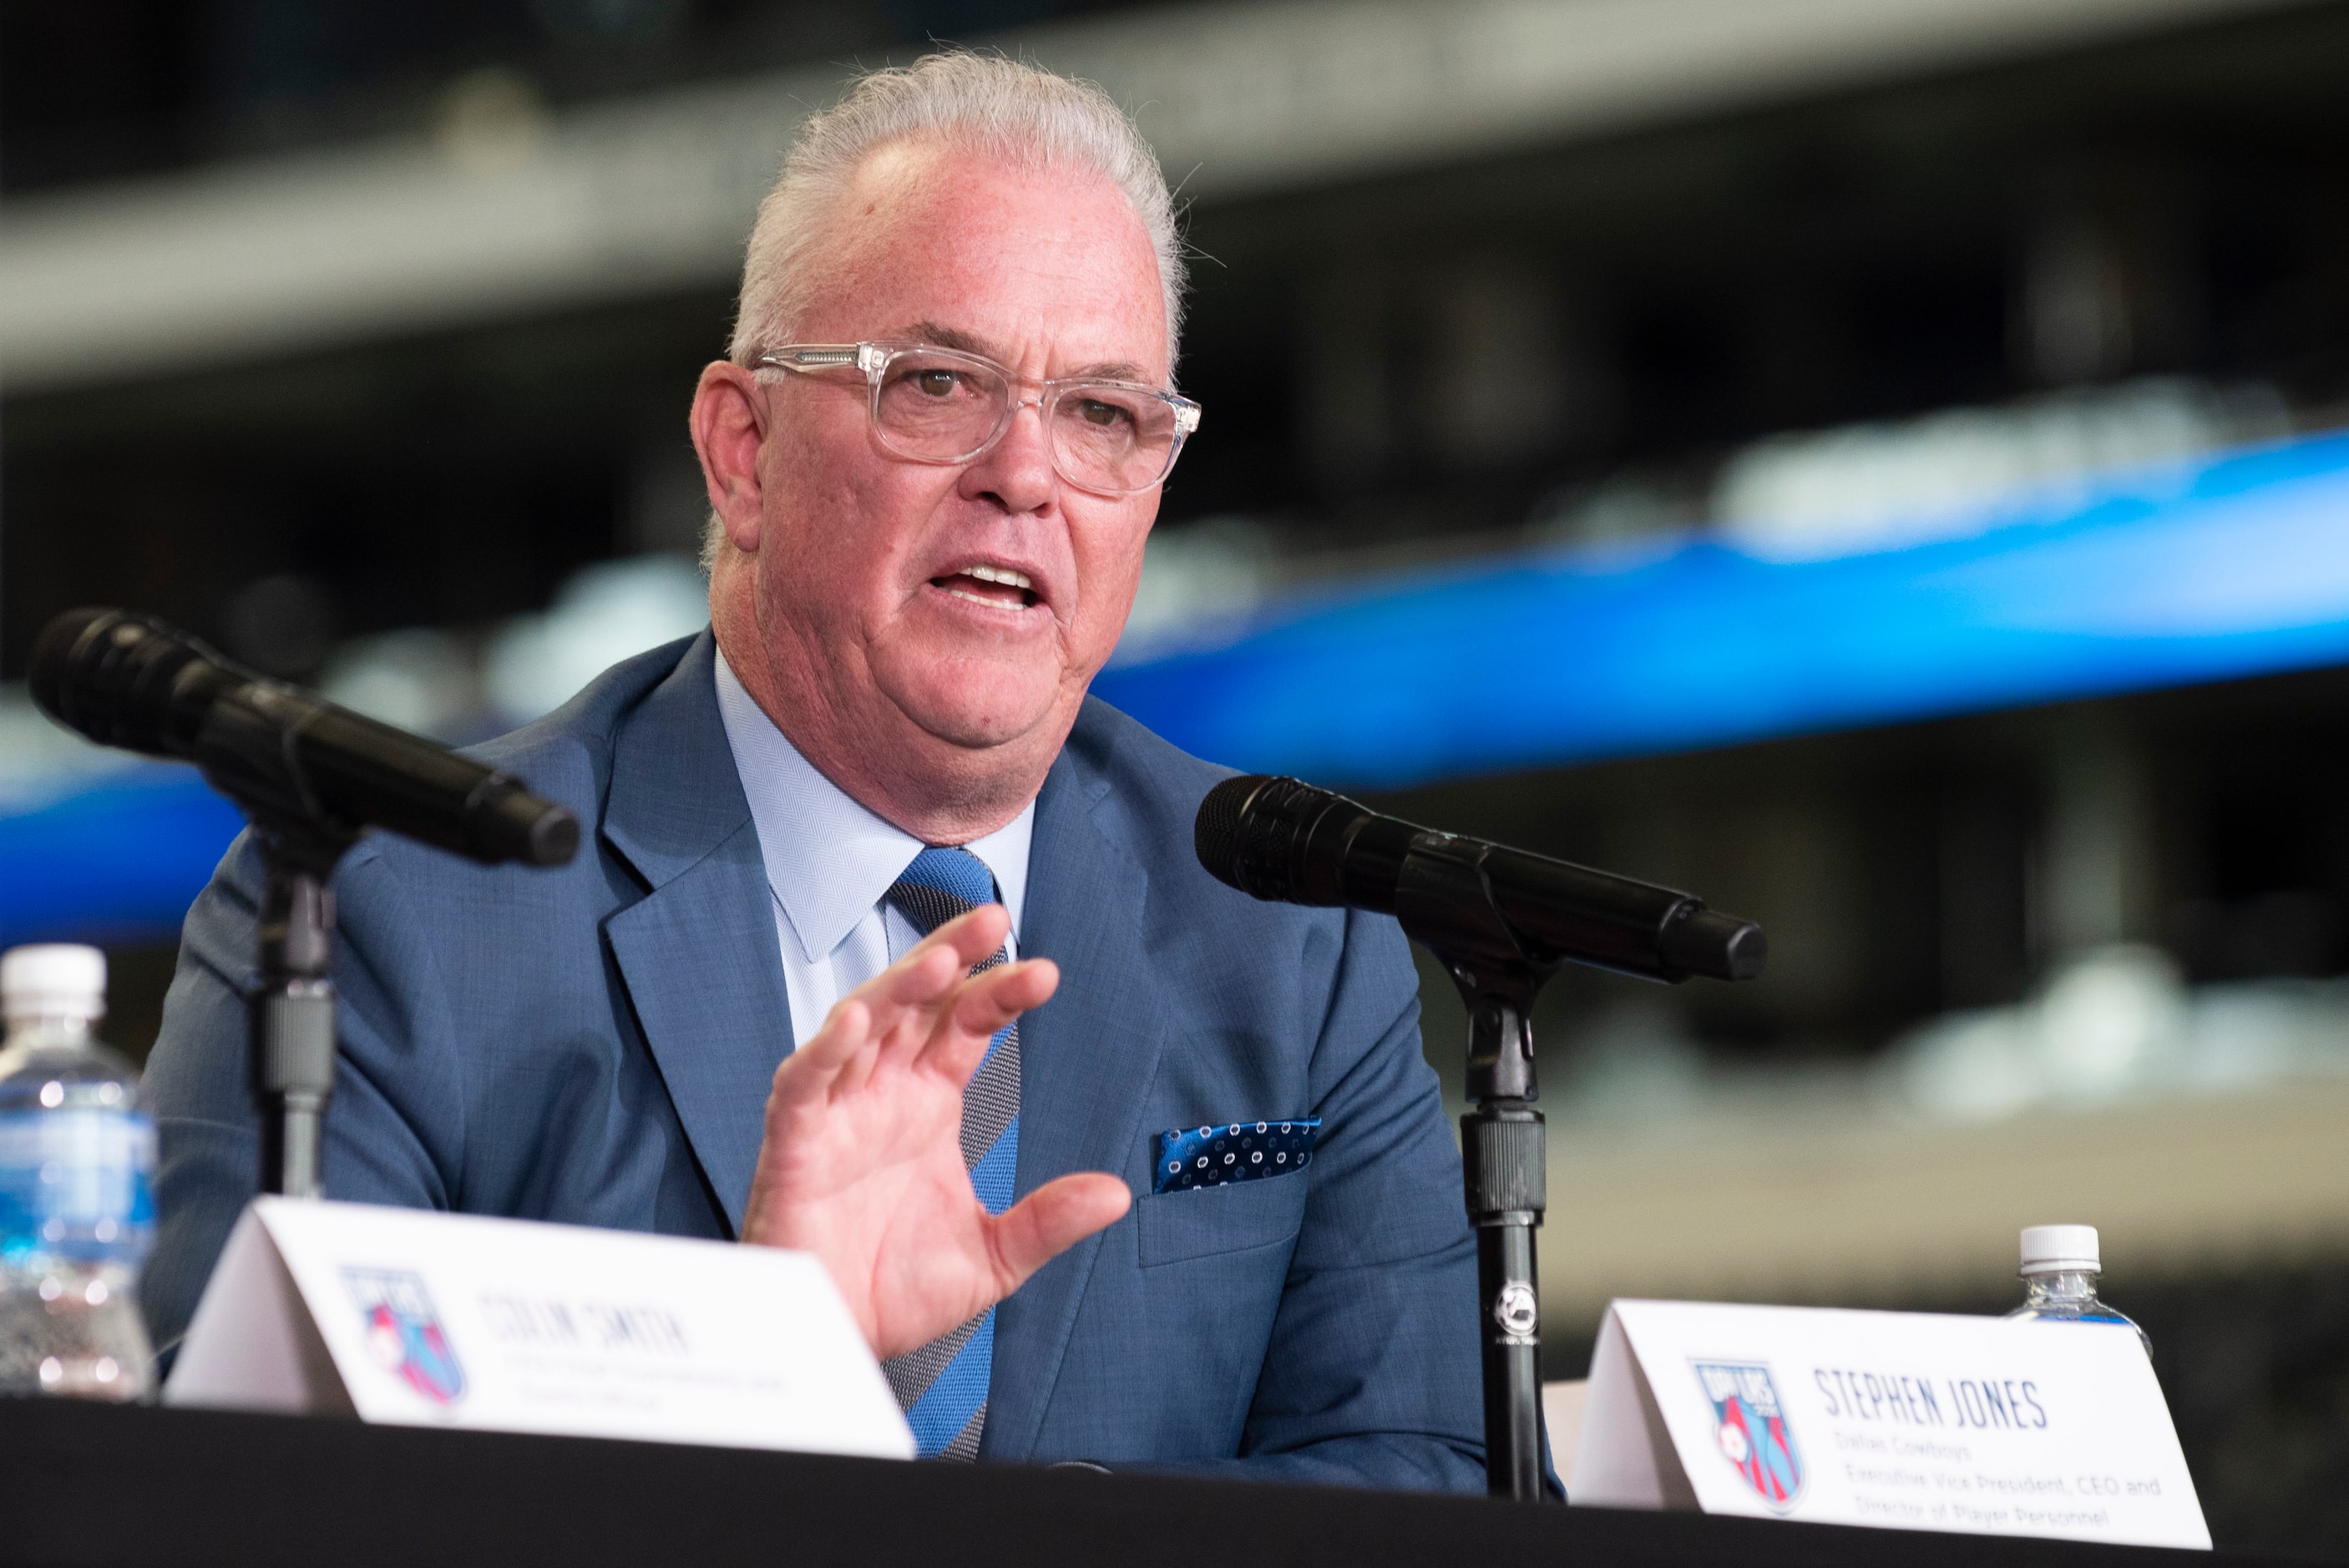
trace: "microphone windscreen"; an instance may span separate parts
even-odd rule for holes
[[[226,679],[235,673],[204,645],[154,618],[116,608],[81,608],[59,614],[42,629],[32,650],[27,680],[36,705],[53,719],[100,744],[157,756],[185,756],[189,738],[181,732],[187,720],[200,716],[207,692],[183,689],[182,676],[192,673],[198,688],[206,686],[208,670]]]
[[[69,704],[69,676],[73,668],[75,650],[93,624],[111,613],[96,607],[66,611],[53,617],[38,634],[31,650],[27,674],[30,694],[42,711],[68,727],[78,727],[63,709]]]
[[[1203,867],[1220,881],[1240,891],[1250,892],[1240,878],[1243,810],[1248,800],[1268,780],[1268,775],[1243,775],[1225,779],[1209,790],[1199,808],[1195,823],[1195,850]]]

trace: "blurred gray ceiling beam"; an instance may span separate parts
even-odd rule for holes
[[[838,71],[801,69],[582,108],[543,122],[494,98],[451,115],[439,139],[279,156],[164,178],[31,196],[0,210],[0,389],[13,396],[726,283],[734,274],[750,215],[798,122],[838,91]],[[1097,79],[1131,106],[1186,198],[1213,201],[1674,120],[2263,10],[2291,0],[1249,0],[1129,14],[995,39],[1052,67]]]

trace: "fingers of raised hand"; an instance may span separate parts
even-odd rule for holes
[[[893,1028],[902,1016],[941,1004],[968,969],[951,946],[926,939],[852,995],[864,996],[874,1008],[882,1029]]]
[[[774,1075],[771,1095],[771,1112],[818,1100],[833,1090],[843,1071],[858,1056],[867,1053],[873,1039],[871,1011],[861,999],[852,996],[836,1005],[814,1037],[785,1057]]]
[[[1028,960],[982,972],[963,987],[954,1000],[950,1013],[952,1034],[985,1040],[1012,1022],[1018,1016],[1046,1002],[1057,988],[1058,970],[1050,960]]]
[[[1009,930],[1009,916],[1002,905],[991,903],[975,908],[936,928],[925,941],[951,947],[957,954],[965,971],[998,952],[1004,944]]]
[[[999,905],[988,905],[971,911],[936,929],[856,993],[869,995],[882,1014],[883,1029],[895,1027],[898,1014],[934,1006],[946,999],[956,983],[978,963],[1001,948],[1009,920]]]
[[[976,1071],[993,1037],[1024,1012],[1048,999],[1057,985],[1057,968],[1047,960],[1031,960],[988,969],[971,977],[959,990],[935,1028],[919,1063],[923,1068],[946,1075],[959,1087]]]
[[[901,1059],[925,1037],[937,1011],[948,1003],[962,975],[952,951],[926,945],[910,951],[883,973],[851,993],[850,998],[866,1008],[871,1018],[864,1047],[843,1068],[832,1088],[835,1095],[856,1093],[880,1067]]]
[[[884,1050],[896,1038],[901,1054],[917,1046],[928,1035],[927,1022],[937,1009],[949,1004],[965,972],[952,945],[925,942],[834,1005],[814,1037],[794,1051],[778,1068],[773,1093],[780,1103],[806,1103],[821,1096],[854,1093],[868,1079]]]
[[[1047,963],[1040,986],[1032,965],[1000,966],[970,977],[969,967],[1002,948],[1009,918],[999,905],[987,905],[950,921],[835,1006],[816,1036],[788,1057],[776,1074],[771,1103],[779,1109],[859,1091],[878,1067],[908,1064],[946,1037],[977,1030],[978,1046],[961,1077],[975,1069],[988,1037],[1025,1008],[1040,1003],[1056,985],[1057,974]],[[963,1008],[971,1009],[968,1026],[960,1021]],[[941,1028],[950,1018],[957,1026]]]
[[[1112,1174],[1096,1171],[1069,1174],[1044,1184],[1003,1214],[987,1221],[999,1291],[1007,1297],[1039,1268],[1070,1246],[1120,1219],[1130,1204],[1131,1194],[1124,1181]]]

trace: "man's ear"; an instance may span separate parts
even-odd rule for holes
[[[703,469],[709,498],[732,545],[743,552],[756,552],[760,543],[762,494],[758,459],[764,435],[765,403],[752,372],[723,360],[707,366],[699,379],[690,414],[691,435]]]

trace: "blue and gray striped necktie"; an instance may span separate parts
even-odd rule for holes
[[[920,1457],[966,1461],[975,1459],[984,1425],[994,1340],[994,1308],[990,1308],[926,1346],[886,1361],[883,1367],[915,1434]],[[965,1090],[959,1145],[977,1194],[988,1213],[999,1214],[1009,1208],[1013,1197],[1020,1085],[1019,1034],[1017,1020],[995,1035],[981,1065]],[[885,896],[924,936],[970,909],[996,900],[994,879],[986,865],[966,849],[924,848]],[[1007,954],[1002,949],[973,966],[972,974],[1006,962]]]

